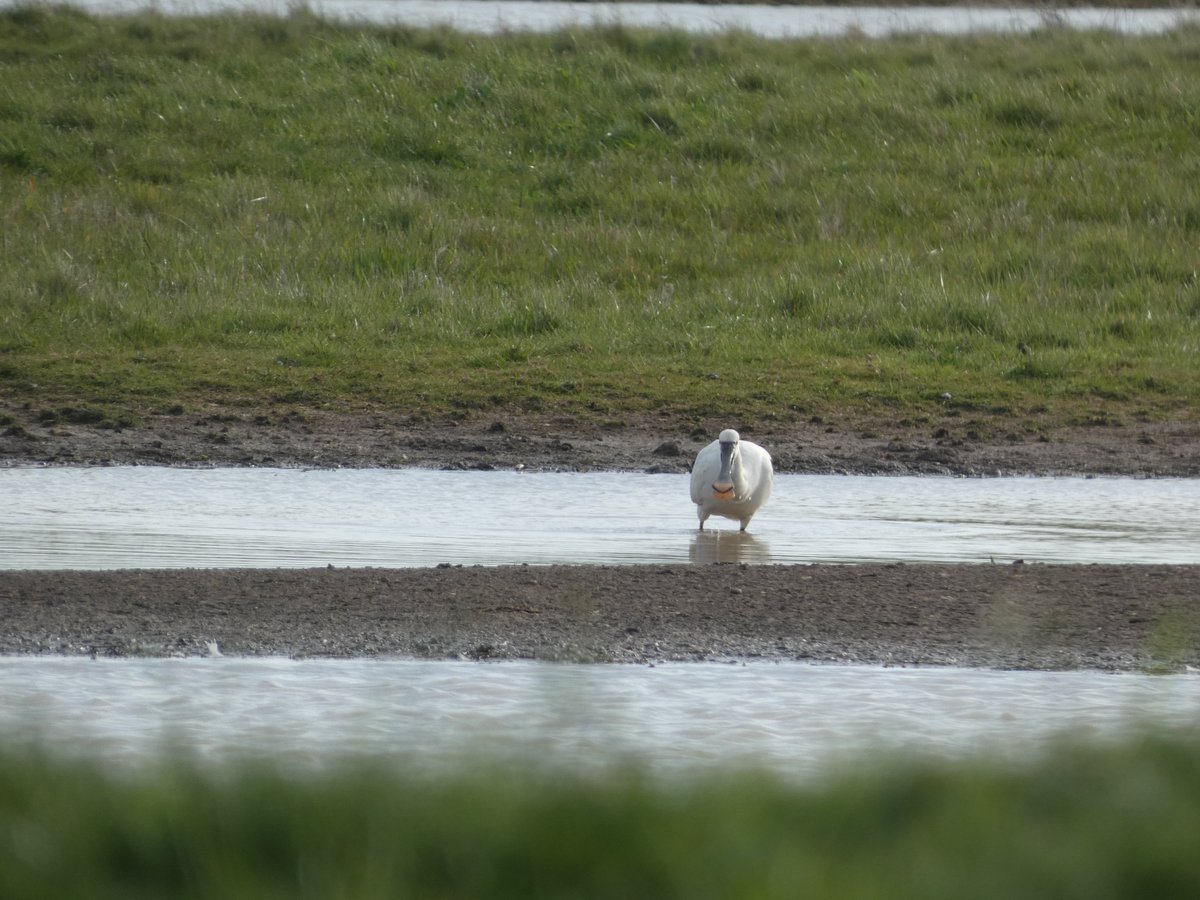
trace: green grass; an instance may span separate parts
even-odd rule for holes
[[[682,783],[648,779],[640,775],[558,780],[480,774],[419,778],[380,768],[349,766],[302,778],[253,765],[213,775],[185,766],[144,769],[137,777],[104,775],[91,767],[11,752],[0,758],[0,887],[9,900],[41,898],[365,898],[714,898],[892,898],[896,900],[1194,898],[1200,890],[1200,746],[1193,739],[1153,739],[1107,748],[1062,747],[1036,763],[1015,768],[976,762],[936,767],[905,765],[843,773],[823,785],[804,788],[768,776],[737,774]]]
[[[325,22],[301,10],[285,18],[94,17],[49,7],[0,12],[0,403],[97,407],[133,418],[164,403],[384,407],[430,416],[490,411],[567,412],[607,421],[645,414],[777,419],[843,414],[916,419],[943,411],[942,393],[977,413],[1086,422],[1092,415],[1193,418],[1200,412],[1200,284],[1196,262],[1200,214],[1200,29],[1144,38],[1050,29],[1030,35],[767,42],[739,34],[716,37],[610,29],[493,37]]]

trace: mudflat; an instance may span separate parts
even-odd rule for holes
[[[571,416],[512,415],[434,422],[395,412],[343,412],[273,406],[148,413],[134,425],[102,420],[92,410],[67,407],[49,411],[1,403],[0,464],[94,465],[103,464],[402,467],[415,466],[455,469],[525,468],[570,471],[686,471],[698,450],[728,426],[770,449],[777,471],[861,474],[950,474],[975,476],[1077,474],[1200,477],[1200,421],[1113,422],[1102,418],[1091,424],[1012,428],[1002,419],[947,415],[919,424],[872,419],[828,421],[818,419],[758,424],[714,420],[681,428],[652,416],[632,419],[617,428]]]
[[[425,658],[532,659],[640,663],[674,660],[799,660],[816,662],[1013,668],[1178,671],[1200,666],[1200,566],[1003,565],[748,566],[735,564],[652,566],[449,567],[406,569],[211,570],[0,572],[0,653],[123,656],[225,655],[316,657],[404,656]]]
[[[1181,671],[1200,667],[1200,566],[956,565],[755,566],[715,564],[690,566],[527,566],[403,569],[172,570],[95,572],[0,571],[0,653],[114,656],[255,655],[577,660],[644,664],[672,660],[783,660],[1013,668]],[[0,464],[82,464],[394,466],[684,472],[707,433],[677,433],[644,421],[638,428],[608,429],[569,421],[515,420],[422,424],[384,416],[264,411],[255,414],[161,415],[129,429],[31,417],[0,434]],[[917,474],[1116,474],[1171,477],[1200,474],[1200,428],[1186,423],[1062,430],[1034,439],[978,439],[947,424],[928,430],[806,423],[744,432],[772,450],[778,471]]]

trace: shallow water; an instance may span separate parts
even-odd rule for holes
[[[561,768],[584,773],[633,763],[657,772],[693,772],[729,765],[761,765],[791,777],[808,778],[883,752],[951,758],[980,754],[1015,759],[1067,734],[1074,739],[1116,737],[1142,726],[1193,727],[1200,721],[1200,679],[1193,676],[1106,675],[1086,672],[1050,673],[757,664],[746,666],[695,664],[638,667],[521,663],[260,659],[116,660],[0,658],[0,743],[34,742],[55,751],[130,769],[168,749],[183,750],[202,763],[220,765],[242,758],[267,756],[281,765],[305,768],[348,759],[383,759],[420,771],[465,765],[484,759],[536,772]]]
[[[114,660],[0,657],[0,743],[30,742],[127,768],[172,747],[218,766],[243,756],[267,756],[282,765],[307,767],[349,757],[379,757],[422,770],[487,760],[523,767],[593,771],[634,762],[660,772],[692,772],[732,764],[759,764],[804,779],[881,751],[943,756],[1020,755],[1067,731],[1074,737],[1120,735],[1139,725],[1193,726],[1200,721],[1200,678],[937,669],[697,664],[641,667],[385,660]],[[0,567],[427,565],[436,563],[705,561],[720,556],[756,562],[875,559],[1196,562],[1200,538],[1200,481],[1060,478],[975,479],[780,475],[770,503],[753,522],[754,536],[737,535],[733,522],[713,534],[697,534],[685,475],[185,468],[0,468]]]
[[[436,564],[661,563],[728,561],[779,563],[887,561],[982,562],[1024,559],[1029,562],[1200,563],[1200,480],[1143,480],[1112,478],[978,478],[779,475],[770,501],[752,522],[749,535],[738,535],[736,522],[710,520],[710,532],[698,533],[686,474],[453,472],[426,470],[185,469],[152,467],[0,468],[0,569],[84,569],[202,567],[427,566]]]
[[[541,31],[601,25],[677,29],[703,34],[737,29],[768,38],[831,36],[853,33],[876,37],[915,32],[950,34],[974,32],[1021,32],[1049,26],[1115,30],[1127,33],[1158,33],[1198,19],[1194,11],[1159,9],[1062,9],[1051,12],[1035,8],[899,7],[874,6],[848,7],[695,4],[689,3],[576,3],[547,0],[328,0],[307,0],[306,7],[325,17],[418,27],[445,26],[466,32]],[[206,13],[223,10],[244,10],[285,15],[296,5],[292,0],[75,0],[70,4],[95,12],[132,12],[152,8],[167,14]],[[17,0],[2,0],[1,7]]]

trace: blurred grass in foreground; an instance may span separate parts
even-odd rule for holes
[[[102,776],[90,767],[12,752],[0,759],[0,893],[8,900],[35,898],[394,898],[398,897],[635,898],[951,898],[1151,898],[1200,897],[1200,742],[1193,738],[1153,739],[1103,747],[1061,747],[1025,767],[965,763],[844,771],[826,784],[804,789],[767,776],[743,774],[670,784],[633,775],[592,780],[519,778],[491,773],[424,779],[367,767],[349,767],[301,778],[251,766],[206,776],[187,766],[155,768],[135,776]]]
[[[301,10],[286,17],[95,17],[57,8],[17,7],[0,13],[0,400],[45,409],[91,403],[117,423],[149,410],[206,404],[383,407],[423,415],[561,411],[615,424],[638,414],[773,420],[841,412],[925,421],[950,409],[1076,425],[1195,415],[1200,408],[1200,287],[1196,259],[1200,217],[1200,28],[1145,38],[1050,28],[1033,34],[777,41],[612,28],[492,37],[325,21]]]

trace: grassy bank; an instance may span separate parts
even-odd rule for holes
[[[904,767],[802,790],[767,778],[735,776],[674,787],[636,777],[590,782],[462,776],[428,780],[356,768],[300,779],[250,769],[213,778],[185,768],[126,779],[101,776],[91,769],[9,754],[0,763],[0,885],[6,898],[191,898],[556,897],[759,898],[1040,898],[1184,898],[1200,891],[1200,859],[1194,851],[1200,820],[1200,755],[1194,742],[1149,742],[1110,750],[1063,750],[1023,771],[963,763],[943,770]]]
[[[495,38],[323,22],[301,11],[287,18],[91,18],[74,12],[26,8],[0,14],[0,401],[134,418],[148,409],[202,404],[386,407],[423,415],[557,410],[615,424],[645,413],[768,419],[849,414],[922,422],[950,408],[1063,422],[1196,416],[1199,409],[1200,291],[1195,258],[1200,231],[1200,30],[1143,38],[1051,30],[1029,36],[778,42],[609,30]]]

